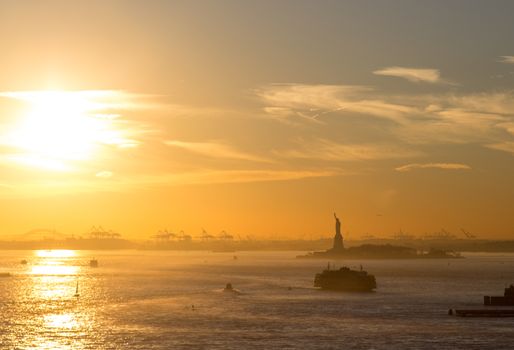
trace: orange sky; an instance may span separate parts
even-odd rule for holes
[[[183,3],[167,1],[3,1],[0,5],[0,179],[0,236],[12,237],[37,228],[55,229],[66,234],[84,234],[95,224],[121,232],[124,237],[146,239],[163,228],[199,235],[204,227],[212,235],[224,230],[234,235],[274,238],[312,238],[332,236],[334,210],[342,218],[343,232],[352,239],[367,234],[384,237],[401,230],[418,235],[446,229],[458,235],[462,227],[480,237],[514,238],[514,161],[514,52],[510,38],[512,5],[470,8],[458,0],[449,5],[417,2],[366,3],[357,1],[320,3],[308,1],[258,2],[208,1]]]

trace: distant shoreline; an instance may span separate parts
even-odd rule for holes
[[[258,240],[226,241],[217,240],[211,241],[179,241],[157,242],[152,241],[140,242],[122,239],[72,239],[28,241],[0,241],[0,250],[29,250],[52,249],[95,250],[126,250],[130,249],[164,251],[162,250],[177,251],[205,251],[224,252],[247,251],[311,251],[324,250],[330,248],[331,238],[315,240]],[[514,253],[514,240],[468,240],[464,239],[444,240],[433,240],[415,239],[411,240],[377,239],[376,240],[344,241],[348,247],[364,244],[390,244],[414,248],[421,251],[428,250],[432,248],[458,252],[469,252]]]

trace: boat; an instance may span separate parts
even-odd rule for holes
[[[19,262],[23,265],[25,265],[29,262],[28,261],[24,259]]]
[[[504,296],[484,296],[484,305],[489,306],[514,306],[514,285],[511,284],[510,286],[504,289]]]
[[[0,272],[0,277],[11,277],[11,274],[8,272]]]
[[[324,290],[346,291],[359,292],[370,292],[377,288],[375,276],[370,274],[363,270],[361,265],[361,270],[352,270],[347,267],[342,267],[339,269],[331,269],[329,264],[323,272],[315,275],[314,286]]]
[[[227,293],[236,294],[240,294],[242,293],[238,290],[233,288],[233,287],[231,283],[227,283],[224,289],[223,288],[223,292]]]
[[[95,268],[99,266],[98,262],[99,261],[95,259],[91,259],[89,264],[91,268],[92,267]]]
[[[79,284],[77,279],[76,286],[76,293],[75,291],[74,297],[79,297],[80,293],[79,295]]]

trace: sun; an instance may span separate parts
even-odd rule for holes
[[[4,137],[4,142],[18,151],[10,156],[11,160],[21,164],[52,170],[65,171],[72,170],[75,163],[92,159],[102,145],[118,145],[126,142],[121,131],[117,129],[115,123],[116,115],[108,112],[115,105],[111,102],[117,98],[116,92],[110,91],[31,91],[3,94],[11,98],[21,100],[28,105],[27,112],[18,118]]]

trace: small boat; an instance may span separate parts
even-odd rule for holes
[[[238,290],[233,288],[233,287],[231,283],[227,283],[224,289],[223,288],[223,292],[227,293],[236,294],[240,294],[242,293]]]
[[[99,266],[98,262],[99,261],[95,259],[91,259],[89,264],[91,268],[92,267],[95,268]]]
[[[28,261],[24,259],[19,262],[23,265],[27,265]]]
[[[0,277],[11,277],[11,274],[8,272],[0,272]]]

